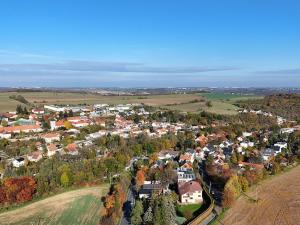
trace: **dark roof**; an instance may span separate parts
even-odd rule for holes
[[[185,183],[180,186],[179,187],[179,194],[182,195],[188,193],[193,193],[197,191],[201,192],[202,190],[202,188],[199,182],[194,181],[190,181]]]

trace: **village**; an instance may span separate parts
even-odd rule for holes
[[[275,117],[279,130],[275,132],[270,129],[256,130],[244,130],[238,135],[230,136],[226,130],[218,129],[218,126],[229,126],[223,122],[214,121],[210,124],[188,124],[180,120],[175,122],[166,116],[159,117],[155,121],[151,115],[163,115],[163,111],[158,109],[152,109],[142,104],[113,105],[103,104],[97,104],[90,106],[84,105],[70,106],[44,105],[43,107],[33,108],[28,111],[19,106],[15,112],[8,112],[0,115],[0,136],[1,140],[0,159],[1,164],[0,173],[0,179],[12,176],[11,174],[21,174],[22,168],[56,157],[62,160],[80,160],[82,152],[91,149],[95,152],[96,159],[109,159],[114,157],[110,149],[94,144],[102,138],[117,137],[127,140],[143,137],[152,140],[161,140],[165,142],[163,148],[154,150],[152,146],[144,146],[137,149],[127,161],[124,171],[130,173],[133,179],[129,189],[128,200],[130,204],[125,207],[122,219],[122,224],[138,224],[145,220],[150,211],[154,209],[150,202],[158,196],[173,196],[172,204],[175,211],[174,221],[178,224],[182,224],[191,221],[205,210],[208,204],[207,197],[212,196],[217,205],[221,207],[224,202],[224,185],[233,174],[244,178],[240,181],[243,185],[244,191],[266,173],[275,173],[278,167],[285,167],[291,165],[294,154],[289,142],[289,136],[300,129],[296,123],[266,112],[241,110],[239,114],[253,114],[265,117]],[[123,171],[115,171],[107,174],[103,177],[110,181],[119,176]],[[143,202],[146,206],[145,210],[137,211],[137,205]],[[185,140],[179,145],[181,134],[185,134]],[[173,136],[177,138],[172,145],[170,140]],[[27,143],[19,147],[22,142]],[[39,174],[31,174],[35,177]]]

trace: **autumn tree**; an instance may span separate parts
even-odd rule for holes
[[[64,123],[64,127],[68,130],[72,128],[73,127],[70,121],[65,121]]]
[[[224,191],[222,199],[222,205],[224,208],[228,208],[232,206],[234,204],[235,200],[235,195],[233,191],[231,189],[227,188]]]
[[[138,170],[137,174],[136,175],[136,181],[138,186],[140,187],[144,184],[145,178],[145,174],[143,170]]]

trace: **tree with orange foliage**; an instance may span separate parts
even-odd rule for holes
[[[115,203],[115,197],[112,193],[112,195],[108,195],[105,199],[105,205],[104,203],[105,208],[109,210],[110,209],[114,207]]]
[[[2,187],[0,185],[0,204],[9,203],[9,204],[14,203],[18,203],[25,202],[31,200],[36,190],[36,183],[33,177],[28,177],[30,176],[24,177],[9,178],[4,180]]]
[[[143,170],[139,170],[136,175],[136,180],[137,184],[139,187],[143,185],[145,180],[145,172]]]

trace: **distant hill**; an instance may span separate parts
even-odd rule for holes
[[[300,94],[276,94],[274,95],[270,95],[266,96],[262,99],[254,99],[239,101],[235,104],[239,107],[247,109],[260,110],[273,113],[273,114],[278,115],[291,120],[295,120],[300,121]]]

